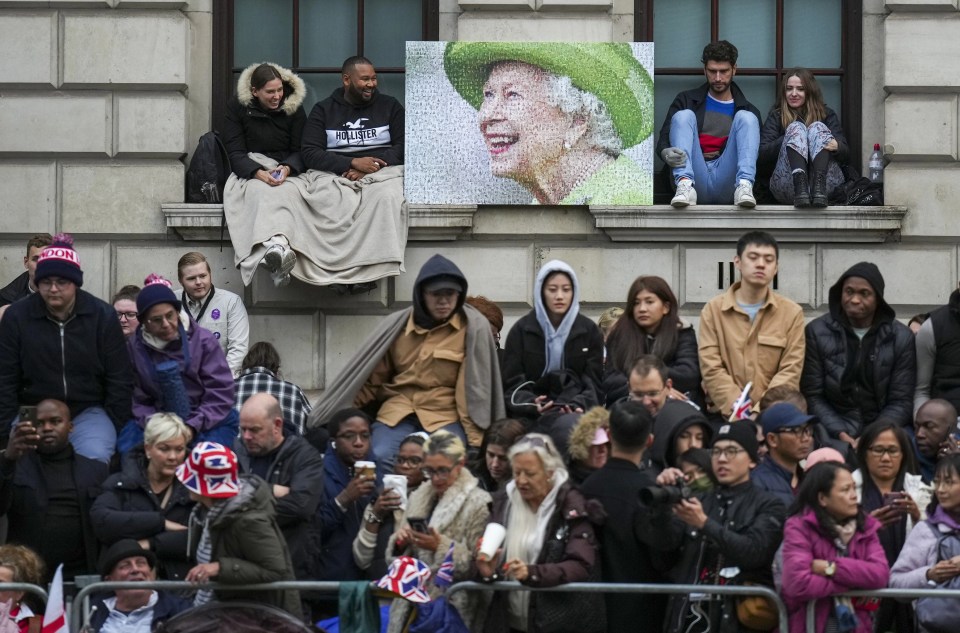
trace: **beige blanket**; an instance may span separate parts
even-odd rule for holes
[[[403,166],[390,166],[356,181],[315,170],[287,179],[282,185],[272,187],[256,179],[242,179],[232,174],[227,181],[224,194],[224,208],[238,267],[245,285],[249,285],[265,250],[262,243],[275,235],[283,235],[298,256],[291,276],[309,284],[322,285],[369,282],[403,272],[403,258],[407,235],[407,209],[403,194]],[[274,169],[278,163],[259,154],[249,154],[267,169]]]

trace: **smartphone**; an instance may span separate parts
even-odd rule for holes
[[[412,530],[416,532],[424,534],[428,534],[429,530],[427,526],[427,520],[423,518],[409,518],[408,522]]]
[[[24,405],[19,407],[19,420],[22,422],[29,422],[32,426],[37,426],[37,406],[32,406]]]
[[[883,506],[887,506],[894,505],[899,499],[903,498],[903,492],[893,492],[889,493],[883,493]]]
[[[272,172],[271,171],[271,176],[275,179],[280,179],[282,174],[282,170],[278,169]]]

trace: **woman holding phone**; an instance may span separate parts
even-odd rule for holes
[[[415,557],[429,566],[435,578],[437,571],[448,555],[452,552],[454,582],[467,579],[471,572],[473,547],[482,534],[489,517],[490,495],[479,486],[479,482],[465,466],[466,449],[459,437],[447,431],[440,430],[433,433],[424,445],[423,473],[424,482],[410,495],[405,519],[388,543],[388,565],[397,557],[405,555]],[[473,631],[482,621],[484,596],[476,592],[461,592],[451,597],[450,602],[458,611],[464,622]],[[410,602],[398,599],[391,606],[390,619],[391,625],[405,621],[409,614]],[[439,596],[439,591],[432,586],[431,597]]]

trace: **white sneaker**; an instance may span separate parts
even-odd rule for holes
[[[291,275],[288,273],[276,272],[271,274],[271,278],[273,282],[276,287],[284,287],[288,285],[291,280]]]
[[[278,275],[289,274],[296,262],[296,253],[288,246],[283,246],[276,244],[269,247],[260,262],[274,275]]]
[[[756,200],[753,194],[753,184],[745,180],[740,180],[734,194],[734,203],[738,206],[744,208],[754,208],[756,205]]]
[[[689,179],[685,178],[678,182],[675,196],[671,199],[671,205],[676,208],[682,208],[697,204],[697,193],[693,186],[693,181]]]

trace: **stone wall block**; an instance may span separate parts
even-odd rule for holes
[[[956,249],[954,245],[941,244],[924,246],[902,245],[891,245],[883,250],[882,257],[876,250],[853,247],[831,246],[822,247],[822,277],[820,290],[823,306],[827,307],[829,290],[846,270],[857,262],[870,261],[878,266],[884,278],[885,286],[884,296],[887,302],[894,305],[917,306],[946,304],[952,291],[956,286]],[[917,271],[923,271],[924,283],[918,283]],[[912,315],[898,311],[898,318],[907,319]]]
[[[571,246],[554,246],[541,249],[543,263],[553,259],[558,259],[570,265],[578,277],[581,301],[600,306],[598,312],[610,306],[623,306],[628,288],[637,275],[655,275],[664,278],[676,292],[679,287],[678,270],[678,249],[665,244],[652,248],[638,249],[631,245],[608,246],[604,248]]]
[[[159,205],[165,201],[182,198],[185,167],[179,160],[168,161],[95,163],[84,161],[64,161],[61,167],[62,197],[61,225],[64,231],[82,233],[129,234],[153,234],[165,236],[168,231]]]
[[[612,8],[613,0],[539,0],[539,9],[546,11],[607,11]]]
[[[113,0],[115,8],[120,9],[176,9],[176,10],[188,8],[190,3],[186,0]]]
[[[910,208],[904,220],[903,235],[910,238],[928,237],[938,239],[951,239],[955,241],[958,233],[956,202],[960,197],[960,173],[955,164],[936,163],[927,165],[901,164],[895,161],[886,167],[884,175],[884,200]]]
[[[406,273],[396,278],[395,301],[401,305],[409,305],[412,299],[414,283],[423,264],[436,253],[440,253],[458,266],[467,279],[469,295],[482,295],[495,302],[529,304],[536,271],[534,267],[534,256],[532,248],[527,244],[520,243],[516,245],[502,244],[497,246],[463,245],[454,250],[448,246],[408,245],[405,254]]]
[[[17,233],[30,234],[44,232],[54,232],[56,224],[57,180],[56,162],[50,160],[0,161],[0,199],[4,211],[0,215],[0,233]]]
[[[0,0],[0,8],[24,9],[39,8],[45,9],[56,8],[79,9],[107,9],[112,8],[112,3],[117,0]]]
[[[603,42],[612,41],[611,22],[609,16],[597,12],[583,13],[579,17],[564,13],[551,14],[547,12],[513,14],[506,12],[470,12],[462,15],[458,24],[458,38],[464,41],[539,41],[543,42],[560,41],[570,41],[572,32],[576,34],[575,41]]]
[[[184,89],[187,83],[187,61],[190,44],[188,19],[179,11],[62,12],[63,84],[68,87],[109,86],[120,84],[137,87]]]
[[[501,10],[534,10],[537,8],[538,0],[459,0],[459,7],[463,10],[486,10],[490,11]]]
[[[0,59],[4,59],[4,69],[2,83],[8,86],[35,86],[55,88],[58,82],[57,73],[58,20],[55,11],[8,12],[0,9]]]
[[[884,2],[886,9],[893,11],[911,11],[918,12],[922,11],[931,12],[952,12],[958,10],[958,0],[887,0]]]
[[[960,14],[912,14],[893,14],[884,21],[885,36],[884,69],[884,85],[889,91],[918,92],[956,92],[960,85],[960,66],[954,62],[960,55]]]
[[[186,115],[187,101],[181,93],[151,93],[129,92],[116,95],[116,152],[118,156],[134,155],[154,157],[161,157],[165,156],[178,157],[187,151],[186,142]]]
[[[174,291],[179,295],[182,289],[178,283],[177,264],[181,256],[188,252],[197,251],[205,255],[210,266],[214,287],[227,289],[243,297],[244,291],[239,275],[233,265],[233,251],[228,242],[221,253],[217,244],[201,244],[193,243],[165,244],[158,242],[149,242],[144,244],[130,243],[116,245],[114,255],[114,290],[129,284],[143,286],[144,279],[151,273],[162,275],[173,283]]]
[[[958,116],[956,95],[894,95],[890,96],[886,101],[884,118],[886,122],[884,138],[887,152],[893,160],[930,161],[958,160],[957,141],[957,124]]]
[[[0,154],[53,154],[62,153],[99,155],[105,157],[111,152],[112,138],[112,101],[110,93],[97,91],[78,93],[13,91],[0,94]]]
[[[739,273],[734,269],[731,275],[731,263],[736,254],[735,243],[715,246],[681,246],[681,268],[684,276],[682,293],[678,293],[678,299],[688,310],[694,310],[714,297],[725,292],[733,282],[739,280]],[[810,306],[814,301],[815,246],[801,244],[786,246],[781,243],[778,267],[777,291],[803,306]]]
[[[350,315],[326,314],[324,321],[324,348],[320,354],[324,369],[325,382],[329,383],[335,379],[344,367],[380,323],[384,316],[376,315]]]
[[[307,390],[324,388],[324,363],[325,347],[323,321],[323,316],[317,312],[309,314],[250,314],[250,345],[260,341],[270,342],[277,350],[281,359],[283,378]]]

